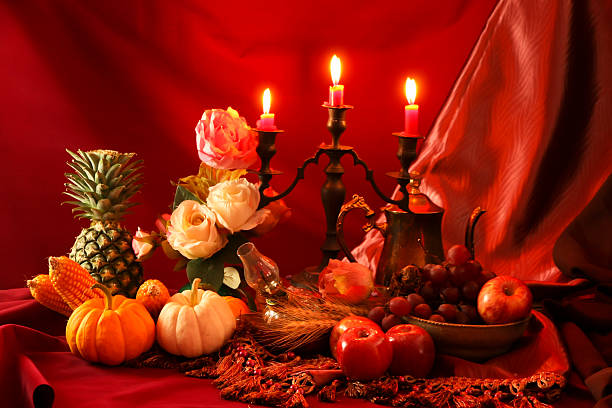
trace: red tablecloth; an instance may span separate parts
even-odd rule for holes
[[[172,406],[247,407],[241,403],[222,400],[210,380],[204,380],[187,377],[177,371],[160,369],[137,369],[121,367],[107,367],[91,364],[71,354],[63,337],[66,318],[41,306],[31,298],[27,289],[0,290],[0,393],[4,398],[2,405],[11,407],[50,406],[53,399],[55,407],[129,407],[133,406],[162,407]],[[447,356],[439,356],[435,370],[445,375],[484,376],[496,377],[529,375],[544,370],[563,372],[570,367],[556,330],[550,321],[537,312],[536,327],[516,346],[512,352],[483,364],[477,364]],[[570,383],[562,398],[555,406],[566,407],[585,407],[593,405],[593,401],[584,387],[570,378]],[[334,406],[374,406],[366,401],[343,398]],[[323,406],[315,398],[309,396],[308,401],[312,406]]]

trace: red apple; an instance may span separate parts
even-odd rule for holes
[[[492,279],[486,282],[481,289],[477,301],[477,308],[480,315],[485,322],[489,324],[501,324],[513,322],[521,320],[529,315],[532,305],[532,295],[528,287],[519,279],[509,276],[502,275]]]
[[[435,350],[434,343],[430,335],[423,329],[415,325],[407,324],[403,324],[394,327],[387,332],[386,336],[393,348],[393,359],[389,368],[389,373],[393,375],[408,375],[419,378],[425,377],[431,371],[435,358]]]
[[[349,379],[361,381],[369,381],[380,377],[386,372],[393,358],[393,348],[390,341],[383,332],[371,327],[353,327],[346,330],[340,337],[337,344],[337,350],[338,361],[344,373]]]
[[[333,357],[337,359],[336,350],[337,343],[341,335],[348,329],[354,327],[370,327],[378,330],[382,333],[383,332],[379,325],[367,318],[362,316],[349,316],[344,318],[336,324],[332,330],[330,337],[330,349]]]

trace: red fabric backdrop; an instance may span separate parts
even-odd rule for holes
[[[461,220],[466,220],[473,209],[479,206],[489,211],[475,229],[475,253],[483,266],[499,275],[512,275],[524,280],[555,281],[565,280],[570,273],[565,263],[564,277],[552,258],[553,247],[570,222],[582,211],[612,173],[611,113],[612,109],[612,1],[550,0],[535,2],[524,0],[503,0],[493,11],[452,92],[428,134],[422,151],[411,169],[424,175],[421,190],[445,209],[442,229],[446,246],[459,242],[465,234]],[[371,254],[380,246],[381,236],[373,230],[357,252],[367,255],[357,259],[361,262],[372,262]],[[603,250],[595,264],[609,267],[608,251]],[[592,233],[599,245],[606,248],[605,233]],[[606,225],[606,210],[596,212],[600,223]],[[593,248],[586,235],[578,241]]]
[[[0,239],[3,257],[0,288],[22,287],[26,278],[46,271],[45,257],[67,253],[82,225],[72,220],[69,206],[61,206],[67,148],[76,149],[104,148],[137,152],[145,162],[146,185],[137,200],[142,203],[126,221],[128,228],[152,229],[155,216],[167,210],[174,194],[170,181],[196,172],[199,162],[195,148],[194,128],[204,109],[234,107],[253,126],[261,110],[261,90],[271,87],[277,124],[287,132],[278,138],[278,153],[271,164],[287,174],[272,181],[281,190],[294,178],[295,168],[323,142],[331,140],[325,128],[327,113],[321,106],[329,84],[329,59],[334,52],[342,58],[345,102],[356,106],[348,115],[348,128],[341,141],[356,147],[361,156],[373,167],[384,190],[393,191],[393,182],[382,175],[397,168],[396,141],[391,132],[403,129],[404,82],[407,75],[416,78],[421,109],[420,133],[427,133],[496,2],[492,1],[328,2],[200,2],[187,0],[170,2],[131,1],[86,2],[58,1],[0,2],[0,79],[0,133],[4,146],[0,169],[2,196],[0,211],[4,216],[5,230]],[[263,252],[276,259],[285,275],[319,262],[319,247],[324,237],[324,217],[318,192],[323,180],[323,162],[318,169],[308,169],[306,178],[286,200],[294,210],[292,220],[256,242]],[[173,273],[161,251],[145,264],[145,276],[162,278],[169,286],[180,287],[186,280],[184,273]],[[373,206],[382,204],[363,181],[362,169],[352,169],[347,159],[347,198],[354,192],[364,193]],[[352,244],[356,244],[359,220],[353,220]]]

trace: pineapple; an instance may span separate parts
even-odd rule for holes
[[[136,259],[132,246],[132,235],[120,225],[120,221],[130,207],[136,205],[127,201],[143,186],[139,183],[142,160],[132,160],[134,153],[120,153],[108,150],[99,150],[84,152],[80,150],[76,153],[66,150],[74,159],[68,163],[75,173],[65,173],[68,180],[66,194],[76,200],[65,202],[76,206],[73,210],[77,217],[91,220],[90,226],[82,230],[71,249],[70,258],[80,264],[92,275],[94,279],[110,288],[113,295],[118,294],[134,298],[143,279],[142,266]]]

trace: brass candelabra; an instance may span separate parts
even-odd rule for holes
[[[272,178],[283,173],[271,168],[270,163],[276,152],[276,136],[283,130],[267,130],[255,129],[259,134],[259,144],[256,151],[261,161],[261,166],[257,173],[261,184],[259,189],[261,197],[259,208],[263,208],[271,202],[278,200],[288,195],[304,177],[306,168],[311,164],[318,164],[321,157],[325,155],[330,159],[324,170],[327,178],[321,188],[321,197],[326,219],[325,239],[321,247],[322,259],[318,266],[306,269],[310,272],[319,272],[326,266],[330,259],[336,258],[341,248],[337,239],[336,222],[346,196],[346,191],[342,178],[345,171],[341,163],[342,156],[349,155],[353,158],[353,165],[363,167],[366,179],[380,198],[390,204],[394,204],[401,210],[410,212],[410,189],[417,189],[420,182],[420,175],[409,172],[409,167],[417,156],[417,143],[424,138],[420,135],[408,134],[401,132],[392,134],[398,138],[397,156],[401,166],[399,171],[387,173],[390,177],[396,179],[401,195],[400,199],[394,199],[382,192],[374,180],[374,172],[358,155],[353,147],[340,144],[340,137],[346,129],[346,112],[354,107],[347,105],[333,106],[325,104],[321,105],[328,110],[329,117],[327,123],[327,127],[332,137],[332,145],[322,144],[313,156],[305,160],[297,170],[295,178],[285,190],[275,196],[268,196],[264,192],[269,186]]]

